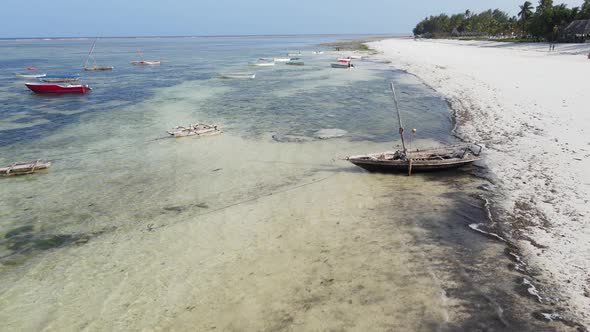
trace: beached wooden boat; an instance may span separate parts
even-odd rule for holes
[[[93,44],[87,57],[86,62],[83,68],[86,71],[101,71],[112,70],[115,68],[112,66],[98,66],[96,62],[96,60],[93,54],[95,47],[97,39],[95,39]],[[92,59],[92,60],[93,65],[89,65],[89,61]]]
[[[408,151],[405,146],[403,126],[394,87],[392,82],[391,87],[399,123],[399,131],[401,138],[403,150],[383,152],[363,155],[352,156],[345,158],[350,162],[371,172],[382,172],[386,173],[397,172],[407,172],[409,176],[413,172],[442,170],[441,169],[457,168],[478,161],[482,148],[479,144],[465,144],[426,149],[421,149],[413,151]]]
[[[304,64],[304,62],[300,60],[296,60],[292,59],[289,61],[284,63],[287,65],[303,66]]]
[[[459,145],[428,149],[408,151],[399,150],[347,157],[348,161],[371,172],[381,172],[385,173],[402,172],[415,172],[441,170],[443,169],[456,168],[469,164],[480,159],[478,156],[481,149],[480,145],[470,144]]]
[[[195,123],[197,124],[192,124],[187,127],[182,126],[178,126],[167,132],[169,134],[175,137],[200,136],[208,136],[220,134],[221,132],[216,125],[211,125],[200,123]]]
[[[41,78],[46,76],[46,74],[15,74],[15,77],[18,78],[23,78],[27,79],[32,78]]]
[[[17,162],[10,165],[6,167],[0,167],[0,176],[9,176],[24,175],[31,174],[39,170],[46,169],[51,166],[51,162],[47,161],[39,160],[35,160],[33,161]]]
[[[57,84],[35,83],[25,83],[26,86],[32,91],[36,93],[43,94],[55,94],[74,93],[78,93],[83,94],[92,90],[88,85]]]
[[[78,74],[74,74],[72,75],[47,75],[38,79],[42,80],[41,81],[48,83],[66,83],[78,81],[80,80],[80,78]]]
[[[253,73],[221,73],[223,74],[219,74],[220,79],[221,78],[228,79],[254,79],[256,75]]]

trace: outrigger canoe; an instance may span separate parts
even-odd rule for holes
[[[39,170],[45,169],[51,167],[51,162],[47,161],[39,160],[33,160],[35,161],[16,162],[6,167],[0,167],[0,176],[7,176],[24,175],[31,174]]]

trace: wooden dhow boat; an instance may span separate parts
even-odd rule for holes
[[[410,151],[406,149],[404,138],[404,130],[393,83],[392,82],[391,88],[398,117],[399,125],[399,131],[401,138],[403,150],[383,152],[363,155],[352,156],[345,158],[350,162],[368,171],[373,172],[389,173],[396,172],[407,172],[410,176],[412,172],[431,171],[462,167],[480,159],[479,156],[483,147],[477,144],[464,144]]]
[[[140,60],[133,61],[129,62],[133,65],[160,65],[161,63],[161,61],[157,60],[149,60],[151,61],[145,60],[143,58],[143,54],[142,52],[138,50],[138,55],[140,56]]]
[[[48,169],[51,165],[51,161],[35,160],[34,161],[16,162],[6,167],[0,167],[0,176],[9,176],[24,175],[31,174],[39,170]]]
[[[200,123],[196,123],[188,126],[189,127],[179,126],[175,127],[171,130],[166,132],[175,137],[200,136],[209,136],[216,135],[221,133],[217,125],[211,125]]]
[[[133,65],[160,65],[161,63],[161,61],[152,61],[141,60],[137,61],[131,61],[130,63]]]
[[[76,93],[83,94],[92,90],[89,85],[85,85],[59,84],[37,83],[25,83],[26,86],[32,91],[39,94],[53,94]]]
[[[98,66],[95,58],[93,54],[95,47],[97,39],[95,39],[90,51],[87,57],[86,62],[83,68],[86,71],[101,71],[112,70],[115,68],[112,66]],[[89,62],[91,58],[93,64],[89,66]]]

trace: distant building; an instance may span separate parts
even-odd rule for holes
[[[590,41],[590,19],[588,20],[576,20],[572,22],[565,28],[561,32],[559,39],[564,42],[576,42],[581,43],[585,42]]]

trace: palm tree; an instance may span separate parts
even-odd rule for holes
[[[531,2],[529,1],[525,1],[524,4],[519,6],[520,7],[520,11],[518,14],[522,21],[523,29],[522,27],[523,34],[524,36],[525,32],[525,24],[527,19],[533,14],[532,10],[534,9]]]

